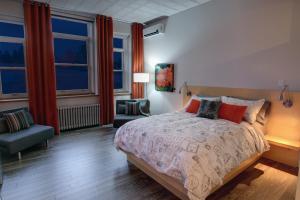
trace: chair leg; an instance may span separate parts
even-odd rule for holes
[[[48,148],[48,140],[46,140],[45,143],[45,147]]]
[[[18,152],[18,159],[21,160],[22,158],[22,156],[21,152]]]

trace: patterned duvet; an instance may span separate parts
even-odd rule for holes
[[[178,179],[183,182],[184,186],[188,191],[188,195],[191,200],[202,200],[206,198],[214,187],[221,185],[224,177],[228,173],[234,168],[238,167],[240,163],[249,158],[256,153],[261,153],[269,149],[269,146],[265,140],[262,132],[253,128],[252,126],[245,122],[237,124],[224,120],[212,120],[196,117],[194,115],[184,112],[174,112],[140,119],[127,123],[118,129],[115,138],[115,143],[116,147],[131,153],[145,161],[158,171]]]

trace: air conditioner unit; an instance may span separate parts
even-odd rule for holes
[[[164,28],[164,24],[160,24],[162,23],[158,24],[145,28],[143,31],[144,38],[147,38],[162,34],[165,32]]]

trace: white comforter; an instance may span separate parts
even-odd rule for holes
[[[224,177],[228,173],[234,168],[239,166],[241,162],[249,158],[256,153],[261,153],[268,150],[269,146],[265,140],[263,134],[245,122],[237,124],[224,120],[212,120],[196,117],[191,114],[183,112],[174,112],[140,119],[127,123],[118,129],[115,138],[115,143],[116,147],[132,153],[145,161],[158,171],[181,180],[188,191],[189,198],[192,200],[202,200],[206,198],[214,187],[221,185]]]

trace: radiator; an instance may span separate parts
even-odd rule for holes
[[[58,108],[59,120],[60,130],[62,131],[81,128],[95,126],[99,125],[100,119],[100,109],[99,104],[94,104],[90,105],[84,105],[76,106],[60,107]]]

